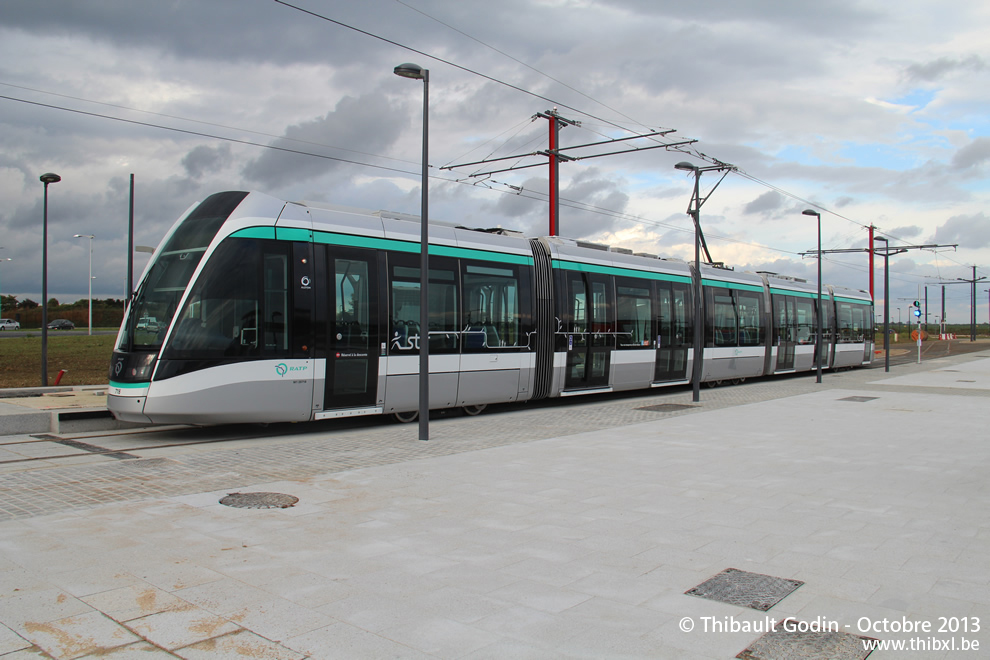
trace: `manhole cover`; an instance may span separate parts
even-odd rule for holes
[[[846,398],[839,399],[840,401],[857,402],[866,402],[874,400],[880,397],[856,396],[844,397]]]
[[[287,508],[291,507],[300,500],[296,497],[285,494],[266,492],[256,492],[252,493],[231,493],[220,500],[221,504],[237,508],[258,509]]]
[[[745,660],[788,660],[797,659],[820,660],[863,660],[873,651],[872,646],[863,643],[874,639],[831,630],[798,632],[797,628],[808,628],[807,622],[790,621],[793,626],[777,627],[756,640],[736,657]]]
[[[965,383],[974,383],[977,381],[973,380],[969,380],[957,379],[956,382]]]
[[[667,404],[660,404],[641,407],[637,408],[637,410],[643,410],[657,412],[673,412],[695,408],[698,406],[682,404],[673,404],[669,403]]]
[[[781,578],[729,568],[699,585],[684,593],[716,601],[763,611],[768,610],[804,583],[801,581]]]

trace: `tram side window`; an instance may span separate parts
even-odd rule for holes
[[[709,340],[708,345],[717,347],[724,346],[737,346],[737,318],[735,304],[730,288],[714,287],[708,290],[712,310],[710,318],[713,333]]]
[[[761,293],[740,290],[734,292],[736,299],[736,304],[739,320],[739,346],[758,346],[763,344],[763,299]]]
[[[872,337],[870,324],[872,319],[872,314],[867,306],[859,304],[851,304],[852,325],[852,333],[853,341],[857,343],[866,341],[867,337]]]
[[[642,348],[651,346],[653,334],[652,325],[653,316],[650,290],[647,285],[637,286],[617,280],[616,284],[617,298],[617,341],[619,349]],[[665,303],[669,308],[669,291]]]
[[[284,253],[285,247],[273,242],[250,239],[228,239],[216,251],[193,286],[191,292],[164,357],[171,359],[253,358],[286,354],[288,350],[287,328],[288,318],[288,300],[287,281],[288,255]]]
[[[684,345],[693,341],[694,325],[694,312],[691,292],[686,284],[673,284],[673,303],[672,307],[673,319],[673,342],[677,345]]]
[[[464,316],[461,326],[462,345],[465,352],[483,352],[497,349],[526,347],[529,341],[521,310],[522,289],[520,267],[512,265],[486,265],[464,261],[462,265],[463,300],[462,307]]]
[[[856,341],[855,336],[855,331],[853,325],[853,305],[842,302],[836,304],[837,310],[838,343],[852,343]]]
[[[288,257],[283,254],[266,254],[264,258],[264,314],[261,326],[261,341],[264,353],[273,355],[287,353],[289,348],[286,321],[289,317],[288,300]]]
[[[420,269],[412,264],[416,260],[406,255],[390,255],[389,279],[390,305],[389,353],[395,355],[417,353],[420,345]],[[429,349],[431,354],[455,353],[459,351],[457,274],[455,262],[432,257],[429,275]]]
[[[335,298],[334,323],[338,336],[337,341],[339,347],[367,349],[370,335],[370,299],[368,263],[362,260],[335,259],[334,276]]]
[[[796,335],[795,339],[798,344],[808,344],[815,343],[815,340],[817,331],[814,316],[814,304],[812,300],[805,298],[801,298],[795,297],[796,315],[797,313],[796,326]]]

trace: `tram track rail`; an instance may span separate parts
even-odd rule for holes
[[[182,426],[149,427],[123,431],[62,434],[52,433],[36,434],[27,439],[0,441],[0,449],[15,451],[17,447],[40,446],[46,443],[64,446],[68,451],[43,455],[0,459],[0,468],[33,465],[52,467],[70,465],[73,459],[102,456],[112,460],[140,460],[149,458],[148,452],[206,445],[221,446],[240,441],[269,439],[291,436],[301,430],[301,426],[311,429],[326,422],[312,422],[303,424],[277,424],[251,427],[250,432],[236,432],[236,425],[216,427]],[[922,361],[981,351],[990,351],[986,343],[957,340],[925,342],[922,347]],[[915,344],[899,344],[891,349],[890,365],[897,366],[917,361],[917,350]],[[386,424],[383,418],[356,418],[345,421],[339,419],[333,430],[338,432],[348,430],[356,426]],[[121,443],[120,447],[106,445],[115,439],[130,436],[145,436],[151,443],[143,444],[139,441]],[[568,403],[560,400],[547,400],[534,403],[530,402],[527,407],[556,407]],[[884,357],[881,349],[869,371],[883,369]],[[155,443],[156,435],[171,433],[189,438],[169,438]],[[603,395],[602,401],[621,401],[623,394]],[[197,439],[197,434],[226,434],[233,431],[232,435]],[[638,393],[630,392],[623,396],[635,397]],[[507,405],[506,412],[515,408],[511,405]],[[437,415],[446,414],[438,410]]]
[[[84,449],[78,452],[0,460],[0,466],[92,456],[104,456],[125,460],[138,460],[144,458],[136,453],[153,450],[212,444],[216,444],[270,437],[271,433],[256,433],[230,437],[162,443],[119,448],[109,448],[81,441],[82,439],[113,438],[120,434],[97,434],[75,435],[70,437],[53,434],[40,434],[33,436],[31,440],[25,440],[0,443],[0,447],[49,443]],[[140,432],[144,433],[175,431],[174,426],[167,429],[148,429]]]

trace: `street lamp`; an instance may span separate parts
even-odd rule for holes
[[[822,381],[822,352],[823,346],[822,323],[823,310],[822,301],[822,264],[821,241],[821,220],[820,213],[812,209],[806,209],[801,213],[804,215],[817,217],[818,237],[818,249],[817,253],[818,269],[817,277],[818,281],[817,300],[817,318],[816,357],[817,369],[816,383],[820,384]]]
[[[675,169],[694,173],[695,179],[693,195],[694,209],[689,207],[688,214],[692,216],[695,230],[695,263],[696,277],[694,284],[695,311],[692,367],[693,397],[694,402],[700,401],[700,382],[702,375],[703,342],[702,337],[702,304],[703,298],[702,275],[700,268],[700,252],[702,237],[700,225],[700,208],[704,201],[700,196],[700,177],[703,172],[712,171],[726,171],[736,169],[732,166],[727,164],[699,167],[689,162],[681,161],[674,165]]]
[[[700,402],[700,383],[702,372],[702,277],[700,269],[700,202],[699,191],[701,171],[697,166],[687,162],[680,162],[675,165],[675,169],[694,172],[695,178],[693,197],[696,207],[688,212],[692,217],[695,231],[694,250],[694,257],[696,274],[694,290],[694,304],[695,308],[694,321],[692,373],[693,390],[692,402]]]
[[[92,336],[92,282],[93,278],[92,273],[93,240],[95,237],[94,235],[76,234],[74,238],[88,238],[90,242],[89,269],[89,325],[88,334]]]
[[[47,327],[48,323],[47,306],[47,237],[48,215],[48,185],[61,181],[61,176],[51,172],[40,175],[40,181],[44,183],[43,250],[42,304],[42,334],[41,357],[41,386],[46,387],[48,383],[47,372]]]
[[[419,389],[419,440],[429,440],[429,309],[428,283],[429,279],[428,240],[428,163],[429,70],[412,63],[404,63],[394,67],[394,73],[399,76],[423,81],[423,127],[422,150],[421,214],[420,285],[420,336]]]
[[[890,352],[889,339],[889,278],[888,263],[890,251],[889,250],[889,240],[883,237],[875,236],[874,241],[883,241],[885,245],[883,254],[884,260],[884,341],[885,365],[885,372],[889,372],[889,358]]]
[[[2,316],[2,293],[0,293],[0,316]],[[4,261],[8,262],[13,260],[10,258],[0,258],[0,262],[4,262]],[[2,247],[0,247],[0,249],[5,249]],[[1,292],[3,290],[1,289],[0,289]]]

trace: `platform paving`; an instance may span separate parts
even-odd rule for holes
[[[807,375],[702,391],[701,405],[666,413],[642,409],[660,403],[691,404],[689,389],[435,420],[430,443],[418,442],[414,426],[301,427],[297,434],[254,433],[232,442],[138,452],[139,459],[3,470],[0,479],[0,658],[105,658],[732,658],[744,650],[774,648],[754,629],[767,619],[834,623],[845,633],[921,645],[922,651],[875,650],[870,658],[982,657],[990,646],[990,457],[987,408],[990,386],[990,351],[900,367],[826,374],[821,386]],[[804,582],[765,613],[684,593],[729,568]],[[287,493],[300,499],[291,509],[233,509],[217,502],[235,491]],[[932,626],[929,632],[906,634],[889,630],[907,622]],[[806,645],[781,656],[759,657],[814,657]],[[949,644],[979,644],[977,651],[945,650]]]

